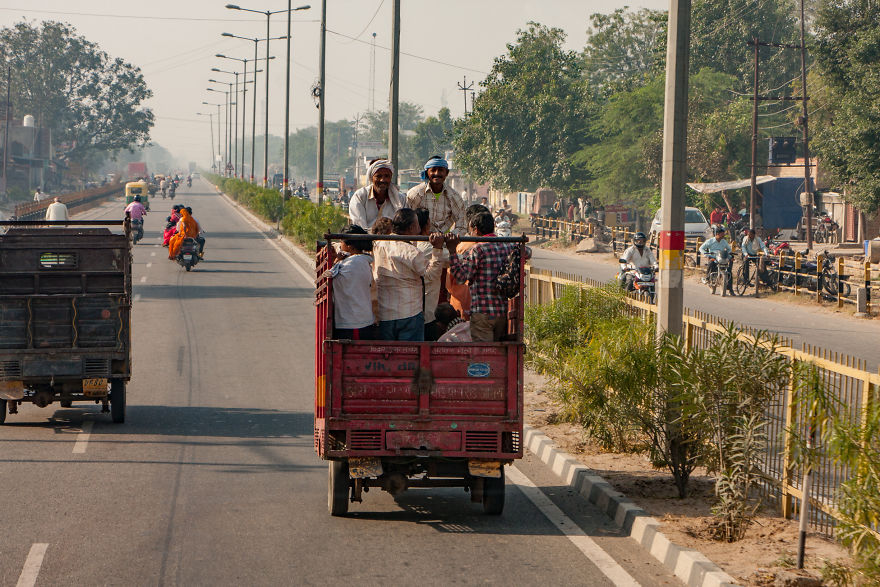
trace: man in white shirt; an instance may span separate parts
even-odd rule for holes
[[[741,246],[743,254],[743,265],[744,277],[747,283],[749,279],[749,264],[754,263],[758,266],[758,256],[759,252],[768,253],[768,249],[760,237],[758,237],[754,228],[747,228],[746,233],[742,241]]]
[[[373,248],[374,260],[374,274],[377,286],[379,327],[382,340],[424,341],[424,282],[436,277],[442,269],[442,249],[444,242],[442,234],[436,233],[429,237],[433,247],[430,256],[424,254],[410,241],[376,241]],[[418,219],[414,210],[402,207],[393,218],[393,235],[418,235],[420,231]]]
[[[359,189],[353,194],[349,203],[349,217],[352,225],[356,225],[369,231],[377,219],[381,217],[393,218],[395,214],[402,206],[398,187],[392,184],[394,169],[390,162],[384,159],[373,160],[368,168],[367,174],[370,184]]]
[[[656,257],[650,247],[646,246],[646,234],[639,232],[633,236],[633,244],[627,248],[622,257],[626,263],[638,269],[643,268],[654,267],[657,263]],[[625,286],[627,291],[634,291],[633,280],[634,276],[631,272],[627,272],[625,278]]]
[[[68,208],[65,204],[61,202],[59,197],[55,197],[53,203],[48,206],[46,213],[45,220],[50,221],[64,221],[69,220]]]

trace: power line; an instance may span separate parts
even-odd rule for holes
[[[429,62],[459,69],[487,75],[489,72],[447,62],[402,51],[400,53],[409,57]],[[327,32],[334,35],[350,39],[357,42],[369,45],[371,44],[370,42],[350,36],[327,28]],[[375,46],[389,52],[391,48],[379,45]]]
[[[187,21],[212,22],[263,22],[263,18],[215,18],[193,17],[173,17],[149,15],[134,15],[116,14],[57,11],[17,8],[0,8],[2,10],[13,12],[21,12],[58,15],[129,19],[146,20]],[[296,20],[292,22],[319,22],[313,18],[309,20]]]
[[[369,21],[364,27],[349,43],[360,39],[360,38],[366,31],[370,26],[375,19],[384,4],[385,0],[381,0],[376,10]]]

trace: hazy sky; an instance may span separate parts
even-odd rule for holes
[[[253,42],[220,37],[223,31],[247,37],[266,37],[266,16],[225,9],[226,0],[154,0],[147,2],[95,0],[7,0],[0,9],[0,24],[8,26],[21,21],[58,20],[72,24],[78,32],[108,52],[141,67],[154,96],[148,103],[157,117],[151,137],[179,158],[209,165],[211,152],[208,118],[195,115],[196,111],[216,113],[216,107],[202,106],[202,101],[221,102],[225,95],[207,91],[208,79],[229,79],[233,77],[209,71],[213,67],[230,70],[241,68],[241,63],[215,57],[216,53],[252,60]],[[582,49],[592,12],[611,12],[619,7],[667,9],[669,0],[626,1],[620,0],[448,0],[437,2],[402,0],[401,52],[401,78],[400,99],[421,104],[427,116],[446,104],[456,117],[463,111],[463,96],[456,86],[466,75],[468,83],[484,79],[495,57],[504,53],[518,30],[531,21],[562,28],[567,33],[569,49]],[[377,109],[387,109],[390,63],[391,0],[327,0],[326,108],[328,121],[351,117],[369,109],[371,34],[377,33],[375,99]],[[317,112],[308,90],[318,77],[320,0],[311,0],[312,9],[294,13],[291,128],[317,124]],[[271,41],[270,90],[270,133],[283,136],[284,110],[285,41]],[[239,0],[240,7],[262,10],[286,9],[284,0]],[[286,35],[284,14],[271,16],[271,36]],[[265,81],[261,73],[258,82],[258,133],[262,133],[261,103],[265,98]],[[250,113],[253,93],[248,91],[247,100]],[[260,43],[260,57],[265,55],[265,42]],[[298,0],[294,7],[310,1]]]

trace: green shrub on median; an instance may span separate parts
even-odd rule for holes
[[[326,232],[338,232],[348,221],[344,213],[329,202],[320,205],[300,198],[292,198],[285,202],[279,191],[254,185],[242,180],[211,175],[208,178],[225,193],[268,222],[280,223],[281,231],[309,250],[314,252],[316,243]]]

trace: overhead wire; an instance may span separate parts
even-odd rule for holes
[[[97,13],[46,10],[36,9],[14,8],[0,7],[0,10],[12,12],[22,12],[44,14],[53,14],[68,16],[79,16],[128,19],[147,20],[177,21],[184,22],[191,21],[206,22],[262,22],[263,18],[218,18],[196,17],[182,17],[160,16],[146,14],[140,15]],[[302,20],[295,20],[292,22],[320,22],[316,19],[304,19]]]
[[[380,0],[379,4],[376,9],[374,13],[370,19],[361,31],[351,40],[348,42],[350,43],[360,39],[360,38],[373,22],[384,4],[385,0]]]

